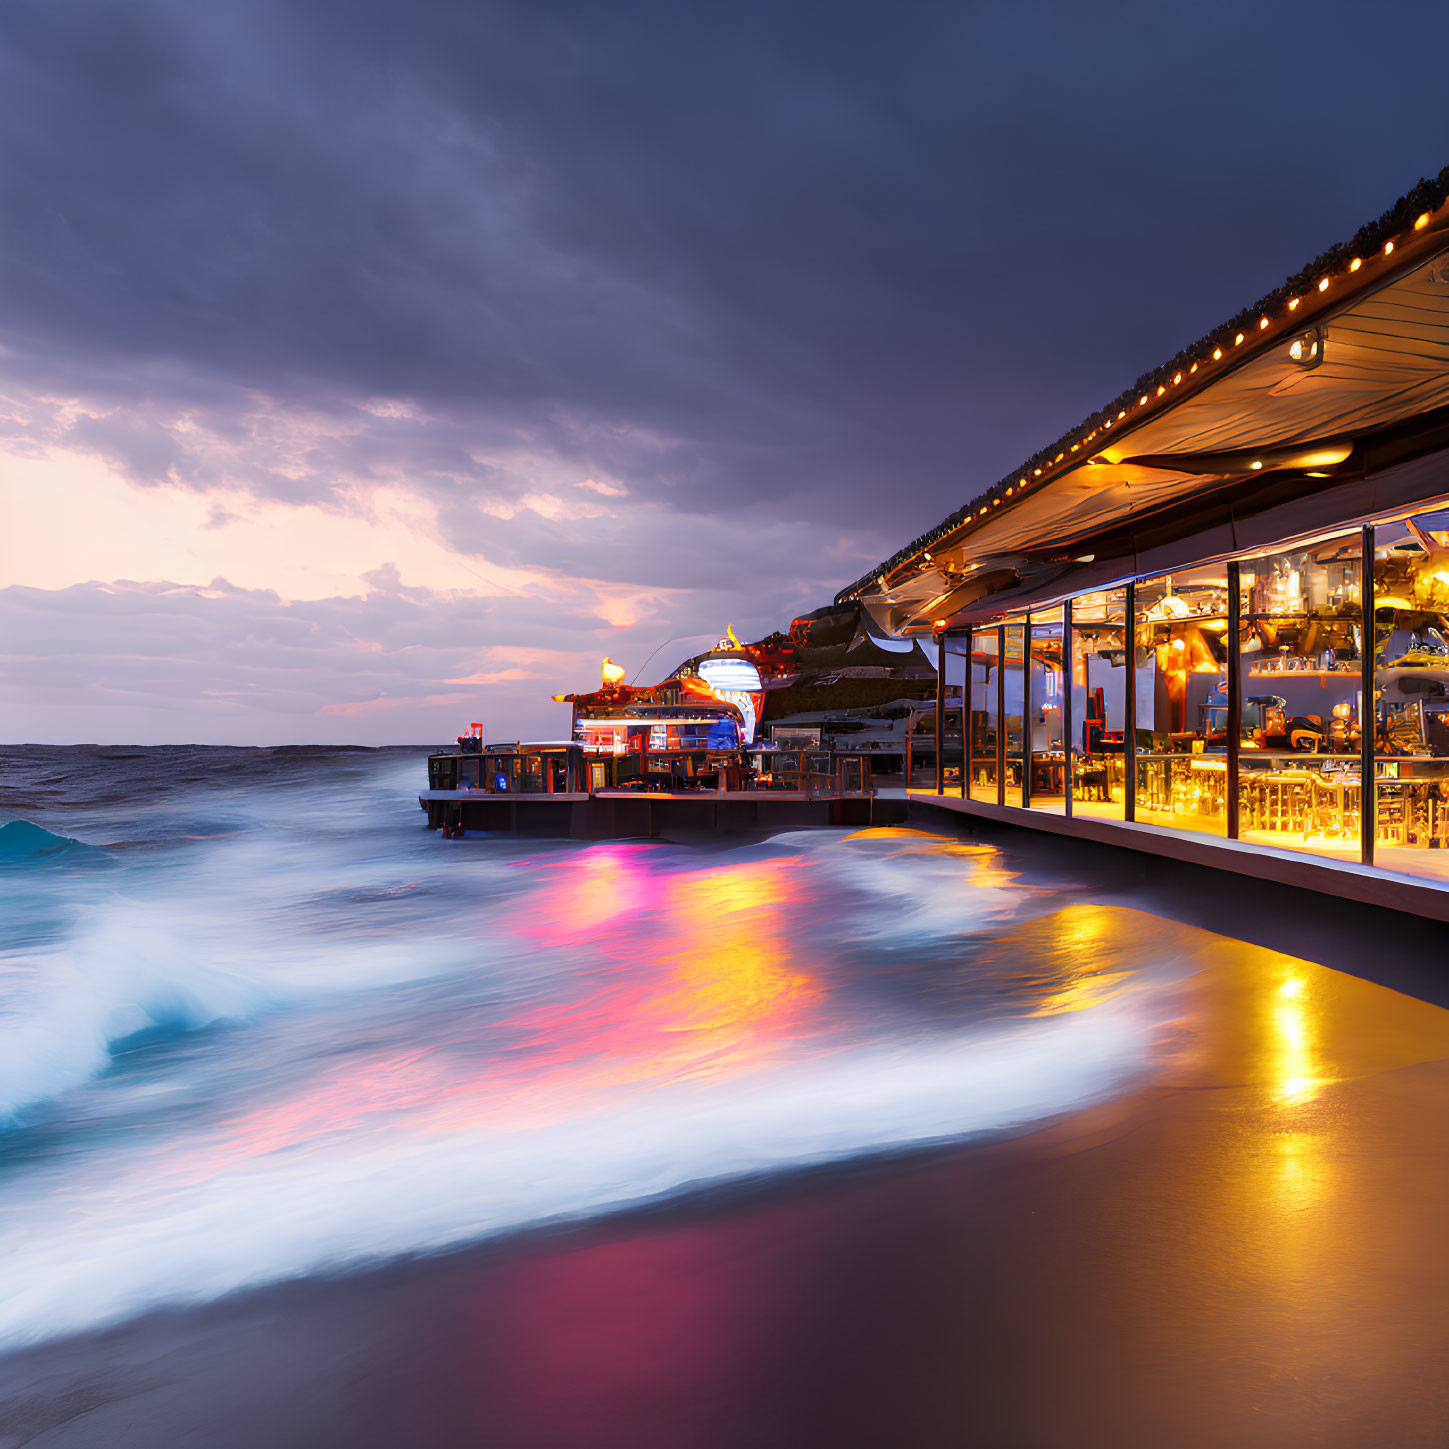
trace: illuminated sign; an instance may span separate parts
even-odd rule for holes
[[[757,667],[745,658],[706,658],[699,663],[699,674],[717,692],[726,691],[758,692],[763,686]]]
[[[749,745],[755,742],[759,710],[757,700],[764,690],[757,667],[747,659],[736,656],[707,658],[700,661],[698,668],[699,675],[718,698],[739,708],[743,717],[744,744]]]

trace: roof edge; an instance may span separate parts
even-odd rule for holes
[[[1209,360],[1220,360],[1227,350],[1268,327],[1268,318],[1293,307],[1329,274],[1358,270],[1364,260],[1393,249],[1402,235],[1426,228],[1428,216],[1449,200],[1449,168],[1447,164],[1433,179],[1422,178],[1375,220],[1364,225],[1347,241],[1335,244],[1294,273],[1276,288],[1150,372],[1143,374],[1129,388],[1000,480],[836,594],[835,603],[845,603],[971,519],[977,509],[995,506],[1018,490],[1042,480],[1100,432],[1129,417],[1132,409],[1146,405]]]

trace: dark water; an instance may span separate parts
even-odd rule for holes
[[[166,1304],[203,1302],[243,1287],[463,1244],[510,1230],[812,1164],[1021,1127],[1124,1088],[1146,1070],[1155,1031],[1170,1012],[1170,984],[1194,967],[1186,933],[1101,934],[1078,881],[1024,873],[995,849],[906,829],[796,832],[710,851],[637,841],[586,845],[478,837],[450,844],[425,830],[415,797],[426,773],[422,751],[54,748],[7,748],[0,777],[0,1035],[0,1232],[8,1252],[0,1289],[0,1348],[72,1332]]]

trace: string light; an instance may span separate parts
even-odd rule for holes
[[[1126,420],[1128,408],[1122,407],[1114,418],[1107,418],[1085,438],[1070,445],[1070,453],[1080,452],[1083,441],[1090,442],[1099,431],[1110,429],[1115,421]],[[1302,340],[1296,340],[1289,348],[1289,356],[1300,363],[1306,355]],[[1431,213],[1426,211],[1418,216],[1412,225],[1415,232],[1427,228],[1431,220]],[[1017,490],[1025,490],[1030,480],[1024,475],[1014,487],[1006,487],[1004,496],[1010,498]],[[978,520],[986,516],[990,508],[998,507],[1003,499],[998,496],[973,517]],[[1363,267],[1363,258],[1355,256],[1349,261],[1347,271],[1357,273]],[[1328,292],[1332,278],[1326,274],[1317,281],[1318,293]],[[1210,359],[1216,362],[1223,360],[1224,352],[1222,345],[1214,345]],[[1258,331],[1267,331],[1272,324],[1271,318],[1265,315],[1258,319]],[[1303,299],[1297,296],[1287,299],[1287,311],[1296,311]],[[1395,252],[1395,241],[1384,242],[1382,253],[1386,258]],[[1235,348],[1246,341],[1244,332],[1236,332],[1232,344]],[[1058,453],[1051,463],[1043,466],[1050,468],[1064,461],[1067,453]],[[1179,370],[1171,379],[1171,386],[1179,386],[1185,375]],[[1194,375],[1199,369],[1201,360],[1194,360],[1187,370],[1187,375]],[[1139,397],[1137,406],[1146,407],[1152,399],[1147,393]],[[1156,388],[1156,397],[1165,397],[1168,385],[1162,384]],[[1254,461],[1249,465],[1253,471],[1261,471],[1265,465],[1260,461]],[[1032,478],[1042,478],[1044,468],[1035,468]],[[972,521],[972,515],[967,514],[966,521]],[[1093,458],[1089,462],[1107,461]],[[928,552],[925,557],[929,562],[931,557]]]

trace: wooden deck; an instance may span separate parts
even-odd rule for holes
[[[641,838],[695,840],[733,834],[760,834],[781,830],[822,826],[857,827],[902,822],[907,814],[904,798],[883,799],[870,795],[829,795],[790,791],[687,792],[606,791],[593,794],[494,794],[482,791],[427,791],[420,792],[419,801],[431,827],[460,819],[464,829],[570,839]]]
[[[1331,856],[1139,823],[1063,814],[984,802],[915,788],[908,791],[912,819],[927,820],[926,811],[940,811],[1148,853],[1438,920],[1449,921],[1449,882],[1414,878],[1400,873]]]

